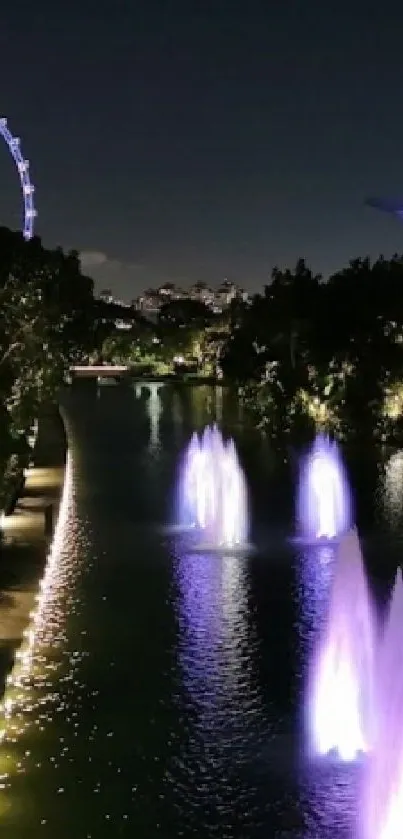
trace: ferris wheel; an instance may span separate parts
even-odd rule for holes
[[[0,118],[0,134],[4,139],[14,160],[19,175],[24,205],[23,232],[24,239],[27,241],[31,239],[34,233],[34,223],[37,213],[34,204],[34,187],[30,180],[29,169],[29,161],[24,158],[21,151],[20,138],[12,135],[8,127],[7,118]]]

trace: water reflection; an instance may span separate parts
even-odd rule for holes
[[[161,402],[160,392],[163,386],[162,384],[155,383],[151,383],[146,386],[149,392],[149,397],[146,402],[147,410],[147,414],[149,421],[150,427],[149,448],[153,450],[160,448],[160,421],[163,410],[162,400]]]
[[[208,406],[208,400],[210,393],[208,388],[202,386],[199,388],[195,388],[191,393],[191,415],[192,424],[195,429],[199,429],[209,422],[210,418],[210,412]]]
[[[249,562],[245,557],[192,554],[183,543],[177,544],[176,571],[176,602],[178,626],[178,661],[182,675],[179,702],[186,705],[186,737],[172,774],[176,788],[187,801],[181,804],[182,830],[189,836],[203,824],[207,835],[233,836],[234,813],[238,814],[240,828],[256,827],[253,798],[257,793],[248,781],[248,773],[268,739],[267,722],[258,680],[257,660],[259,654],[257,633],[249,611]],[[266,808],[260,804],[260,817]],[[183,825],[184,812],[189,822]]]
[[[225,397],[229,397],[228,389],[218,385],[213,387],[209,386],[200,386],[194,389],[192,393],[193,423],[196,428],[199,428],[206,424],[213,423],[222,424],[224,417],[224,405]]]
[[[78,735],[80,728],[79,702],[80,684],[77,677],[83,659],[86,655],[85,631],[77,640],[74,649],[68,647],[68,622],[80,612],[81,605],[77,595],[77,580],[85,537],[75,513],[74,485],[75,481],[73,457],[69,451],[66,465],[64,486],[54,536],[29,627],[24,634],[25,640],[16,657],[16,663],[9,677],[2,707],[4,721],[0,757],[3,797],[2,812],[9,809],[9,835],[17,822],[20,826],[18,836],[25,836],[24,828],[29,823],[32,829],[47,822],[42,820],[38,802],[30,799],[29,790],[24,788],[23,817],[19,809],[17,778],[29,774],[31,787],[35,782],[35,774],[43,771],[50,727],[62,721]],[[69,761],[69,750],[61,736],[50,745],[51,753],[46,756],[46,763],[56,772]]]
[[[355,827],[357,807],[357,798],[359,790],[362,767],[359,763],[340,764],[332,763],[325,764],[321,762],[315,765],[306,764],[301,767],[300,778],[300,806],[304,813],[305,826],[304,839],[355,839]]]
[[[189,542],[164,535],[143,524],[144,511],[162,509],[171,482],[177,448],[175,444],[177,413],[169,418],[169,387],[163,410],[144,391],[138,404],[120,388],[106,388],[95,412],[93,397],[75,395],[78,459],[74,458],[74,490],[55,571],[55,583],[34,648],[21,706],[15,706],[23,732],[2,744],[1,771],[10,774],[0,802],[3,832],[7,839],[81,839],[111,839],[119,836],[173,839],[179,836],[228,839],[339,839],[353,836],[357,767],[312,764],[304,759],[295,767],[295,687],[299,693],[298,706],[303,708],[305,676],[311,650],[324,619],[333,570],[332,546],[299,547],[294,561],[274,544],[253,557],[191,554]],[[254,484],[253,503],[258,525],[277,524],[282,535],[286,529],[293,495],[270,450],[240,431],[245,467]],[[202,427],[212,418],[201,392],[185,387],[177,393],[177,406],[182,412],[184,434],[193,429],[192,406],[201,399],[199,418]],[[403,517],[397,477],[386,501],[399,510],[397,528]],[[228,423],[239,418],[225,391],[223,414]],[[381,571],[389,550],[389,540],[378,558]],[[4,815],[2,802],[12,803],[12,816]],[[93,534],[82,525],[88,518]],[[213,407],[219,394],[211,391]],[[85,580],[83,567],[92,569]]]
[[[174,437],[176,445],[179,445],[182,439],[184,422],[184,409],[183,400],[178,392],[174,392],[172,396],[170,407],[171,411]]]
[[[188,694],[195,706],[204,713],[216,715],[217,707],[227,708],[228,704],[232,704],[231,715],[237,714],[237,704],[245,711],[245,700],[254,708],[258,699],[253,674],[253,656],[256,651],[256,636],[253,625],[249,624],[248,605],[248,588],[249,584],[245,559],[239,556],[206,554],[202,555],[189,553],[183,554],[178,563],[178,577],[180,592],[179,610],[180,640],[180,657]]]
[[[223,386],[215,386],[215,421],[220,424],[223,420]]]
[[[7,686],[1,709],[4,719],[4,723],[0,733],[2,741],[6,747],[8,742],[17,742],[31,724],[39,724],[37,719],[31,717],[34,700],[31,694],[32,681],[39,676],[39,680],[46,679],[46,667],[42,666],[43,661],[42,656],[38,655],[38,649],[49,644],[57,644],[59,639],[63,637],[63,615],[57,607],[62,589],[68,594],[71,568],[60,567],[60,557],[67,534],[67,526],[71,511],[73,478],[71,454],[68,452],[63,491],[53,541],[46,564],[44,576],[40,582],[39,593],[36,597],[36,608],[32,611],[30,624],[24,633],[24,642],[16,654],[15,666],[7,679]],[[8,772],[3,777],[8,777]]]
[[[302,546],[295,554],[296,566],[297,594],[299,610],[299,632],[301,663],[303,671],[307,667],[311,650],[317,635],[320,631],[326,614],[330,589],[333,577],[336,549],[335,545],[316,545]]]

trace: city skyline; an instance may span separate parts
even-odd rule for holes
[[[270,10],[267,3],[220,3],[198,9],[176,0],[166,10],[157,1],[132,7],[106,2],[95,18],[90,9],[72,1],[65,15],[45,0],[37,7],[5,8],[2,33],[3,62],[14,69],[3,81],[2,111],[14,134],[21,136],[36,188],[37,231],[47,246],[60,245],[83,252],[83,268],[95,279],[98,289],[111,286],[118,297],[134,298],[145,288],[173,282],[186,287],[200,280],[216,286],[226,277],[252,292],[264,286],[274,265],[291,266],[302,256],[314,270],[327,276],[356,256],[403,251],[403,229],[398,220],[364,206],[367,194],[403,195],[403,183],[400,141],[403,118],[394,104],[399,101],[402,75],[399,35],[403,10],[394,3],[366,15],[364,3],[339,3],[335,14],[308,1],[302,10],[296,0],[283,9]],[[0,163],[0,222],[16,229],[21,223],[21,198],[15,170],[4,143]]]

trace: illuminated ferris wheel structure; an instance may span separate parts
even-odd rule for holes
[[[16,165],[20,180],[23,197],[24,207],[23,232],[24,239],[27,241],[33,237],[34,231],[34,224],[37,213],[34,204],[34,187],[30,180],[29,169],[29,161],[24,158],[21,151],[20,138],[12,135],[8,127],[7,118],[0,118],[0,133],[7,144]]]

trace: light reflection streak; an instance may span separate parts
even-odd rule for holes
[[[260,701],[260,693],[256,684],[256,674],[253,662],[255,657],[257,640],[255,628],[249,617],[249,598],[248,563],[244,556],[232,555],[196,554],[184,552],[178,561],[177,574],[179,589],[178,615],[180,628],[179,651],[184,680],[188,695],[199,714],[199,724],[209,739],[219,729],[236,726],[245,727],[248,713],[256,714]]]
[[[221,425],[223,418],[223,386],[215,386],[215,421]]]
[[[198,831],[202,812],[205,835],[216,835],[218,813],[221,835],[236,835],[226,831],[237,820],[240,835],[250,835],[260,803],[257,788],[251,789],[249,769],[260,758],[268,743],[268,724],[259,681],[259,642],[254,621],[250,614],[250,560],[238,555],[193,554],[187,538],[178,540],[176,572],[176,600],[179,629],[177,647],[180,681],[178,687],[178,703],[186,726],[178,754],[168,775],[174,784],[171,794],[177,803],[182,832],[187,835]]]
[[[160,384],[152,383],[148,385],[149,393],[149,398],[147,401],[147,412],[150,424],[150,435],[149,444],[150,448],[155,449],[159,447],[160,443],[160,420],[163,409],[159,391],[163,385]]]
[[[64,481],[57,520],[51,545],[46,562],[44,574],[40,582],[35,607],[30,614],[30,622],[23,634],[23,643],[16,653],[14,666],[7,679],[5,693],[0,708],[3,724],[0,735],[3,746],[7,743],[15,743],[33,723],[41,729],[43,724],[39,707],[49,698],[47,694],[37,702],[34,695],[34,681],[43,687],[47,685],[47,673],[57,666],[47,659],[46,652],[47,648],[58,646],[63,639],[63,628],[61,624],[61,607],[57,608],[56,597],[60,598],[60,590],[68,585],[69,569],[60,567],[60,561],[68,535],[68,526],[72,502],[73,482],[72,456],[69,449],[67,454]],[[8,777],[9,773],[5,773],[0,777],[3,781]]]
[[[296,556],[298,597],[300,616],[299,624],[301,648],[305,665],[315,636],[320,629],[326,614],[331,583],[333,578],[336,549],[335,544],[313,545],[302,545]]]

